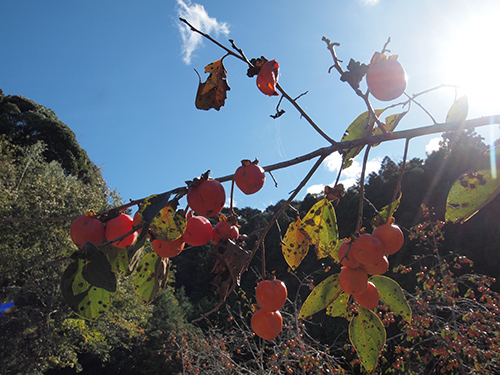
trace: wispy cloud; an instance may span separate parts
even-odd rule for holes
[[[361,175],[362,165],[359,161],[354,160],[351,166],[343,171],[339,183],[342,183],[346,189],[356,184]],[[325,158],[324,165],[329,171],[334,172],[339,170],[342,162],[342,156],[338,153],[334,153]],[[366,176],[373,172],[378,172],[381,166],[381,158],[375,158],[368,161],[366,168]],[[313,185],[307,188],[307,193],[316,194],[323,192],[325,185],[321,184]],[[331,187],[334,183],[334,181],[330,185]]]
[[[374,5],[378,4],[380,0],[361,0],[361,2],[365,5]]]
[[[194,27],[203,32],[217,37],[219,34],[228,35],[229,33],[229,28],[226,23],[217,21],[216,19],[209,16],[203,5],[193,3],[189,0],[177,0],[177,12],[178,16],[187,20]],[[192,32],[188,26],[182,22],[178,22],[178,26],[181,36],[183,45],[182,48],[183,61],[189,65],[193,54],[197,48],[202,44],[202,36],[197,33]]]

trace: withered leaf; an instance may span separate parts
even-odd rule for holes
[[[205,82],[201,82],[201,76],[200,78],[198,90],[196,96],[195,103],[196,109],[208,110],[212,108],[216,109],[217,111],[225,104],[225,100],[227,96],[226,93],[230,88],[227,82],[226,76],[227,77],[225,68],[223,65],[223,58],[220,59],[205,66],[205,73],[209,73],[209,76]]]
[[[211,272],[214,277],[212,284],[216,286],[221,302],[226,300],[229,295],[240,282],[241,274],[250,254],[250,253],[230,240],[226,242],[222,241],[215,244],[211,253],[216,259],[214,266]]]

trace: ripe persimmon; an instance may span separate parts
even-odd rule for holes
[[[365,292],[367,288],[368,282],[368,276],[366,271],[362,268],[352,268],[344,266],[341,270],[339,277],[340,284],[341,288],[345,293],[350,294],[361,294]]]
[[[360,266],[360,264],[355,258],[352,254],[351,247],[351,246],[353,242],[348,240],[345,240],[340,246],[338,251],[338,255],[340,262],[343,266],[347,266],[351,268],[356,268]]]
[[[260,91],[266,95],[270,96],[274,96],[279,95],[276,89],[276,84],[278,80],[279,68],[279,64],[274,60],[270,60],[272,61],[267,61],[262,65],[257,77],[256,82],[258,87]]]
[[[376,287],[372,282],[368,282],[367,288],[365,292],[360,294],[355,294],[353,295],[356,302],[361,306],[367,309],[374,310],[378,304],[379,300],[379,295],[378,291]]]
[[[184,248],[185,244],[184,239],[181,237],[177,239],[172,241],[165,241],[156,239],[152,241],[152,246],[155,253],[161,257],[171,258],[176,256],[180,254]]]
[[[374,265],[380,261],[384,254],[384,250],[382,242],[376,237],[370,234],[366,233],[360,236],[352,243],[350,251],[354,257],[360,264],[365,265]]]
[[[280,310],[283,306],[286,301],[287,297],[287,289],[285,285],[282,281],[274,279],[275,280],[264,280],[259,283],[256,288],[255,295],[257,303],[261,309],[269,311],[273,311]]]
[[[243,193],[248,195],[253,194],[260,190],[263,186],[265,182],[265,172],[263,168],[259,166],[256,162],[250,162],[250,160],[243,160],[241,166],[237,168],[234,177],[235,182],[238,187]]]
[[[220,213],[225,203],[226,196],[224,188],[220,182],[214,179],[209,178],[200,182],[200,183],[190,187],[187,196],[188,205],[193,211],[199,215],[207,217],[213,217]]]
[[[125,213],[121,213],[121,214],[105,223],[105,235],[106,239],[110,241],[122,236],[133,229],[133,218]],[[132,233],[124,238],[114,242],[111,244],[120,248],[125,248],[129,245],[132,245],[138,237],[137,231]]]
[[[238,239],[239,235],[239,230],[238,226],[234,225],[228,221],[221,221],[213,227],[212,236],[212,241],[215,243],[222,241],[226,241],[229,239],[234,240]]]
[[[280,311],[269,311],[262,309],[258,309],[252,316],[251,321],[251,325],[254,332],[260,337],[266,340],[272,340],[276,338],[282,329],[283,320]]]
[[[404,236],[401,230],[398,225],[392,224],[384,224],[379,226],[374,230],[372,234],[382,242],[385,254],[391,255],[399,251],[402,246],[404,242]]]
[[[194,246],[200,246],[204,245],[209,242],[212,237],[212,227],[210,221],[206,218],[202,216],[191,216],[187,218],[185,233],[184,232],[181,238],[188,244]]]
[[[370,275],[381,275],[387,272],[389,267],[389,262],[387,256],[384,255],[379,262],[374,265],[369,266],[363,265],[362,268]]]
[[[371,94],[377,99],[383,101],[389,101],[397,98],[403,94],[406,88],[407,80],[405,71],[401,64],[398,62],[395,56],[390,56],[388,59],[385,55],[379,54],[373,57],[366,75],[366,81]]]
[[[72,224],[70,230],[70,235],[72,240],[78,248],[82,248],[84,244],[88,241],[96,245],[102,243],[104,238],[105,230],[105,226],[98,218],[84,215],[75,219]]]

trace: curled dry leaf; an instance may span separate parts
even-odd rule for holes
[[[196,96],[195,105],[197,109],[208,110],[213,108],[219,111],[220,107],[224,106],[227,95],[226,93],[230,88],[227,82],[227,77],[225,68],[223,64],[223,58],[220,59],[205,66],[205,73],[209,73],[209,76],[205,82],[201,82],[201,77],[200,77],[198,90]]]

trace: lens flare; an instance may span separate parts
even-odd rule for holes
[[[0,304],[0,318],[4,316],[6,314],[11,312],[14,305],[14,303],[12,302],[6,302],[8,303]]]

